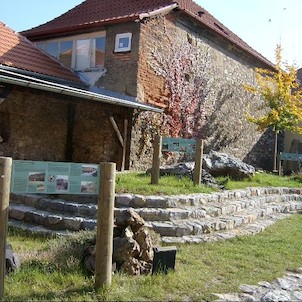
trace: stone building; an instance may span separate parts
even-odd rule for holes
[[[117,163],[118,170],[124,165],[130,152],[126,152],[130,147],[128,135],[131,125],[124,122],[131,120],[134,110],[159,110],[133,101],[91,92],[87,90],[85,85],[75,73],[50,56],[34,46],[30,41],[15,32],[0,22],[0,145],[0,156],[7,156],[17,159],[48,161],[67,161],[95,163],[102,161],[112,161]],[[122,135],[121,140],[126,142],[124,149],[118,139],[116,129],[122,129],[126,124],[127,130]],[[115,129],[110,121],[116,124]]]
[[[164,110],[164,114],[153,113],[147,114],[129,110],[128,118],[127,139],[130,143],[126,152],[126,168],[143,169],[150,167],[152,155],[151,145],[154,133],[173,134],[173,124],[167,126],[167,122],[185,106],[187,111],[179,118],[195,126],[193,132],[180,131],[182,136],[204,138],[206,152],[212,149],[234,155],[247,162],[266,169],[271,169],[273,149],[271,132],[261,133],[257,132],[255,126],[246,121],[245,115],[248,110],[253,111],[258,102],[244,90],[243,84],[255,84],[253,67],[259,67],[273,69],[274,65],[258,53],[201,7],[191,0],[121,0],[117,1],[101,0],[86,0],[79,5],[53,20],[21,33],[38,46],[70,68],[89,86],[88,90],[105,95],[117,95],[125,99],[130,98],[143,106],[155,106]],[[73,126],[74,134],[70,149],[70,159],[76,161],[80,158],[94,162],[100,159],[111,159],[113,154],[121,153],[121,148],[111,148],[108,155],[104,149],[108,139],[119,141],[110,127],[110,121],[104,117],[98,118],[95,102],[89,110],[82,110],[83,118],[88,124]],[[193,103],[203,111],[202,122],[193,115],[185,114],[190,111],[189,105]],[[168,84],[168,74],[179,68],[175,82]],[[175,95],[181,99],[181,106],[175,110],[168,107],[176,100]],[[106,129],[112,132],[94,135],[94,127]],[[77,153],[81,144],[86,146],[85,155]],[[189,49],[187,55],[178,56],[185,49]],[[123,122],[119,119],[118,128],[123,129]],[[173,61],[169,64],[167,60],[172,53]],[[80,131],[85,128],[85,135]],[[121,154],[114,157],[121,158]]]

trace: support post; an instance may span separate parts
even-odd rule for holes
[[[281,176],[282,174],[282,163],[281,159],[282,157],[282,153],[279,153],[278,156],[278,175]]]
[[[193,178],[193,184],[196,185],[200,185],[201,181],[202,171],[203,151],[203,140],[199,139],[196,141],[195,160],[195,164]]]
[[[160,170],[160,161],[162,145],[162,137],[158,135],[156,135],[154,139],[153,148],[153,156],[151,174],[151,184],[158,184],[159,180]]]
[[[112,277],[112,264],[113,242],[114,211],[115,191],[115,187],[116,163],[100,163],[100,190],[98,202],[97,223],[96,248],[96,256],[95,279],[95,289],[98,290],[104,286],[110,286]]]
[[[124,171],[125,167],[126,155],[127,139],[128,127],[128,120],[126,119],[124,119],[124,128],[123,145],[122,160],[121,167],[121,171]]]
[[[6,269],[5,265],[6,261],[5,259],[6,241],[7,229],[8,211],[9,207],[10,189],[11,176],[12,162],[11,158],[0,157],[0,299],[2,299],[4,295],[4,287],[5,269]]]

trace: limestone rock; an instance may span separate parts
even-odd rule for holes
[[[235,179],[241,179],[253,176],[255,172],[255,168],[254,167],[243,162],[239,159],[230,155],[224,153],[220,153],[215,151],[211,151],[210,153],[203,156],[203,168],[215,177],[220,176],[229,176]]]

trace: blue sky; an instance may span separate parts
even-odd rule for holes
[[[283,59],[290,64],[296,64],[297,67],[302,67],[302,39],[299,37],[302,26],[302,0],[199,0],[195,0],[221,22],[257,51],[273,62],[275,62],[275,53],[276,45],[281,42],[283,50]],[[0,20],[16,31],[22,31],[46,22],[58,16],[82,2],[82,0],[1,0]]]

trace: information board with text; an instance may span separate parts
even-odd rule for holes
[[[196,147],[196,140],[194,139],[174,138],[167,137],[163,137],[162,140],[162,152],[178,152],[191,153],[195,153]]]
[[[75,163],[59,162],[33,161],[18,160],[14,160],[12,167],[11,192],[16,193],[34,193],[57,194],[99,194],[99,175],[100,173],[98,164]]]

